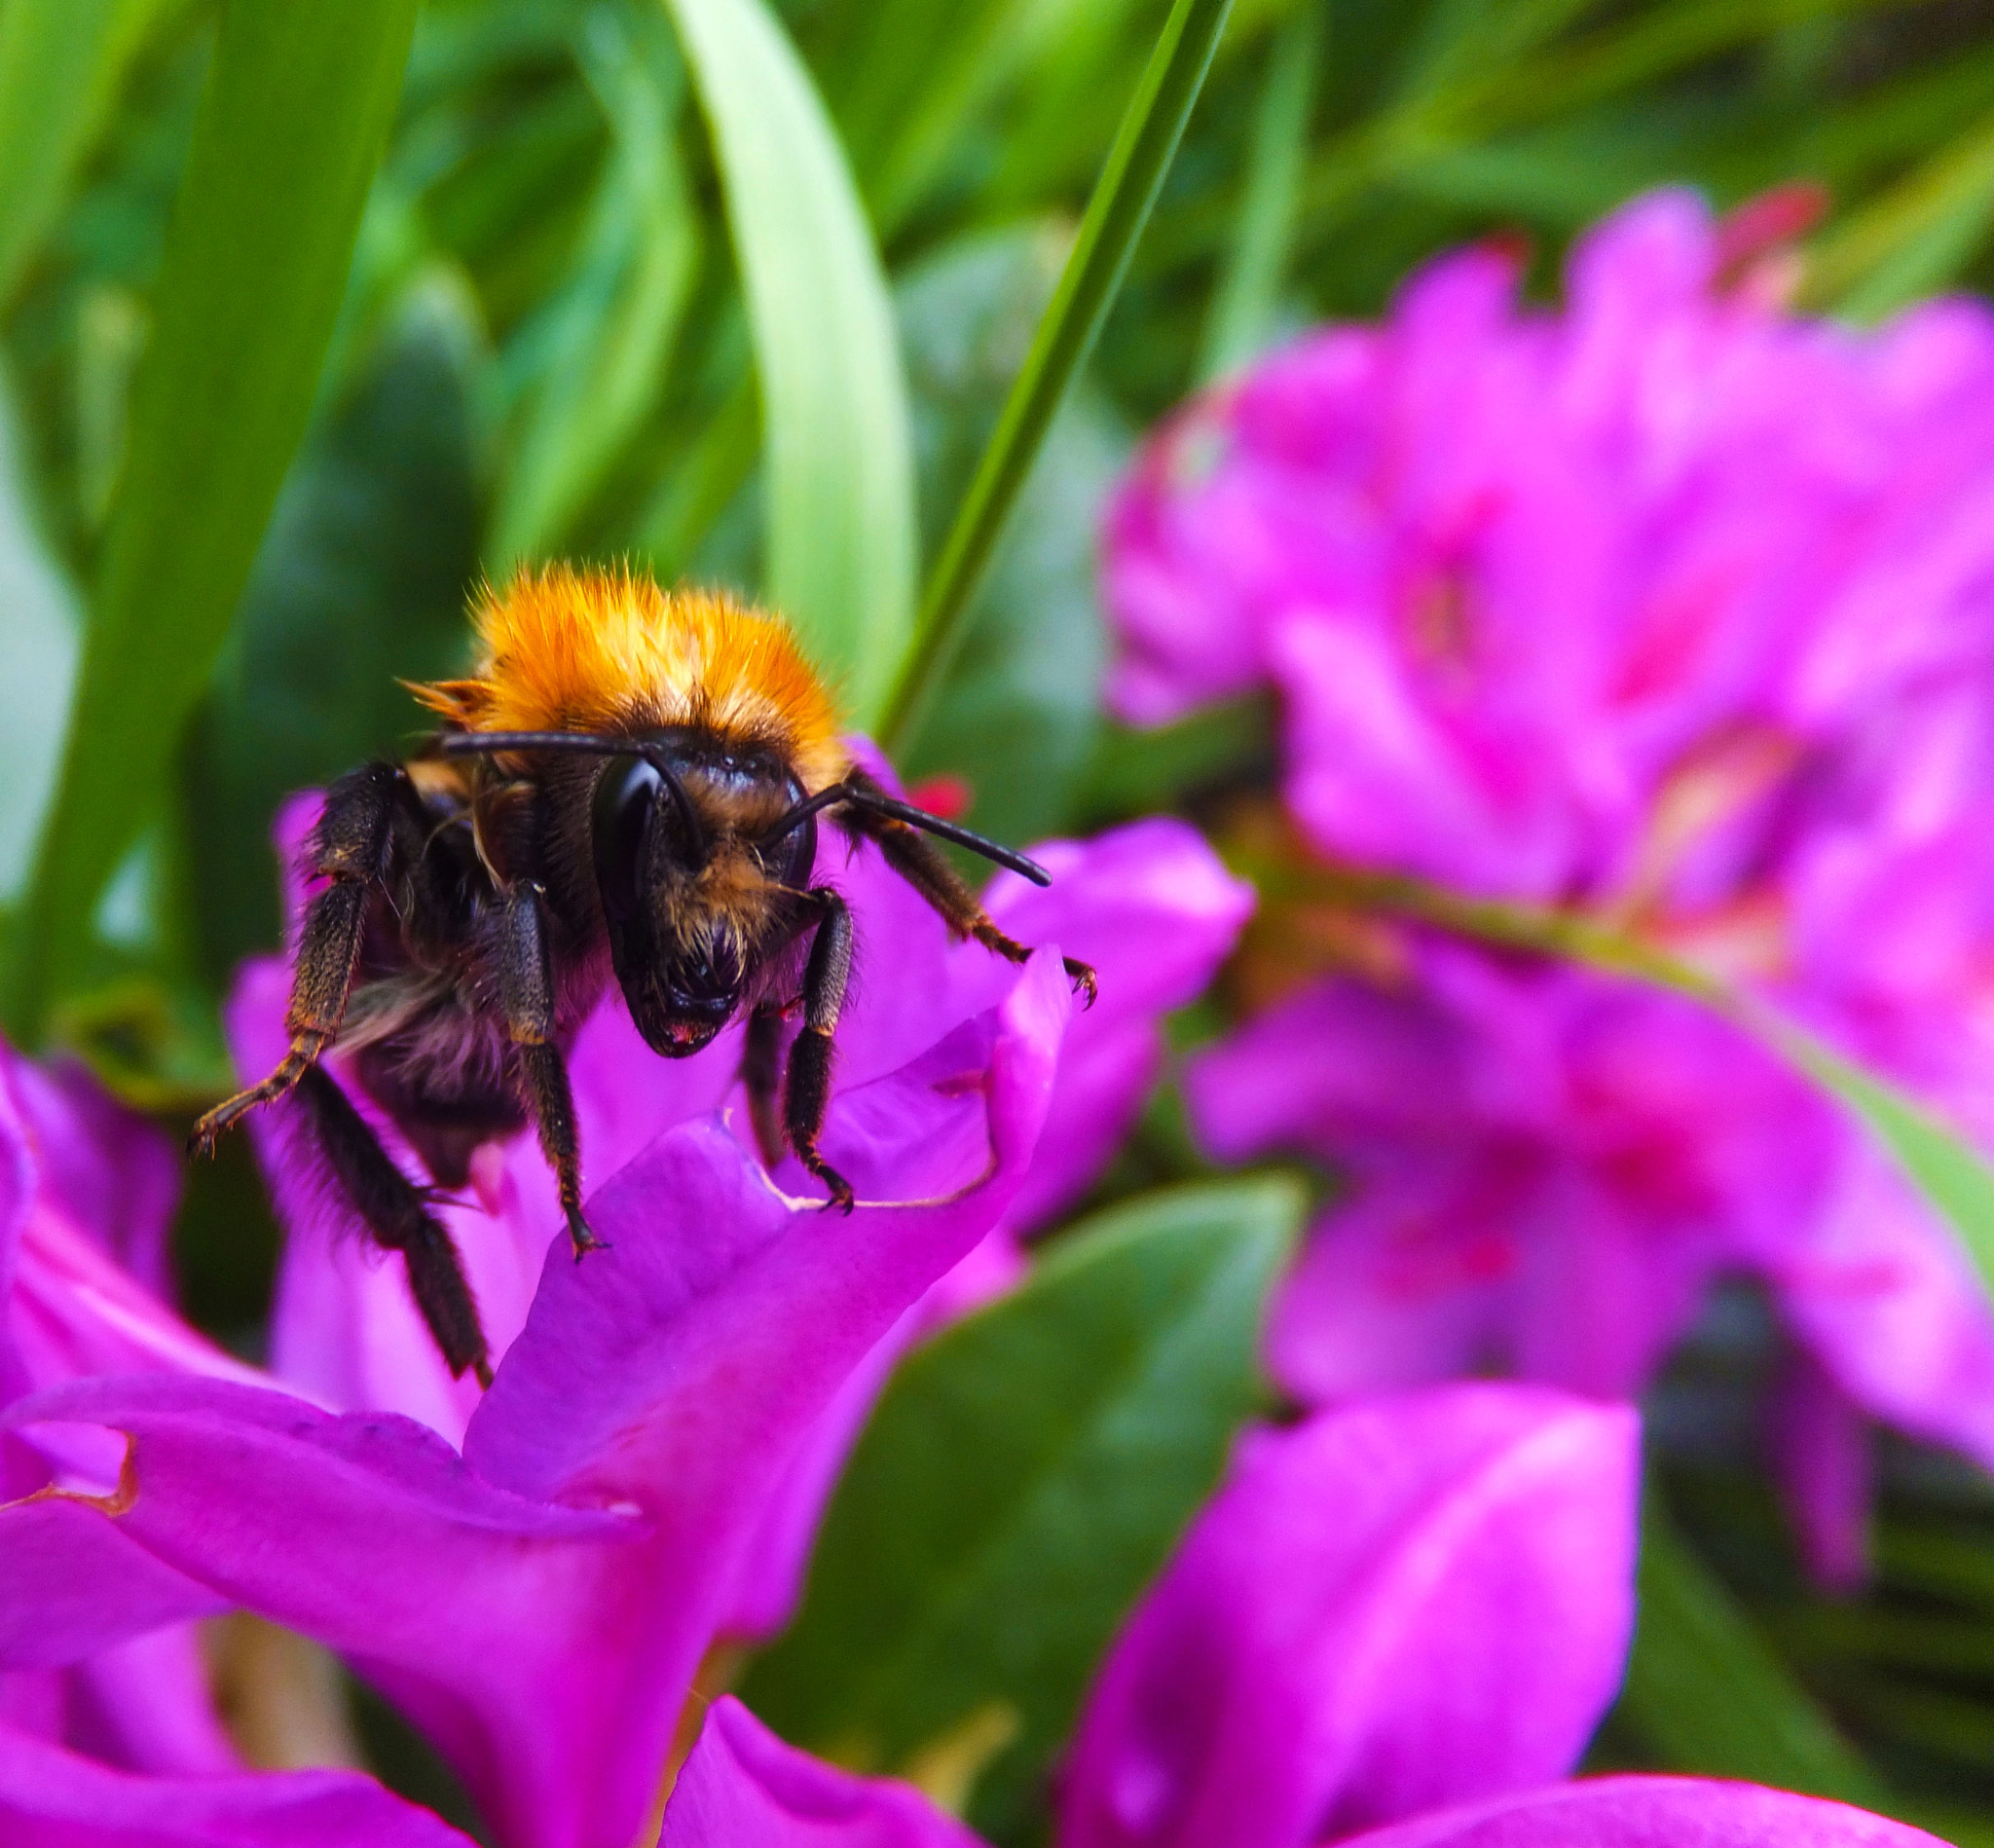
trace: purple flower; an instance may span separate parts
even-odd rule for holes
[[[1459,1385],[1318,1415],[1295,1428],[1250,1432],[1229,1477],[1126,1627],[1097,1678],[1059,1786],[1059,1848],[1200,1848],[1234,1840],[1298,1848],[1461,1800],[1532,1787],[1568,1774],[1616,1691],[1633,1625],[1639,1442],[1633,1414],[1536,1388]]]
[[[1087,842],[1054,842],[1032,850],[1054,876],[1048,890],[1001,872],[984,895],[993,917],[1023,941],[1089,959],[1100,976],[1099,1001],[1076,1016],[1059,1050],[1054,1102],[1018,1198],[1004,1216],[999,1238],[913,1322],[928,1323],[978,1302],[1015,1271],[1012,1238],[1040,1228],[1082,1195],[1129,1128],[1163,1064],[1162,1014],[1196,997],[1232,945],[1254,901],[1191,828],[1152,819]],[[458,1441],[479,1398],[474,1381],[453,1381],[423,1332],[397,1266],[378,1261],[346,1201],[322,1183],[294,1115],[273,1110],[250,1119],[287,1238],[273,1325],[273,1369],[327,1405],[403,1411]],[[1016,982],[1016,971],[977,944],[954,942],[931,908],[868,852],[823,871],[846,894],[858,924],[858,964],[838,1041],[838,1086],[853,1090],[898,1070],[956,1025],[998,1004]],[[724,1109],[745,1125],[738,1025],[699,1056],[670,1062],[652,1055],[613,999],[586,1022],[569,1062],[588,1175],[612,1175],[662,1130]],[[465,1263],[496,1354],[501,1354],[525,1321],[558,1212],[551,1175],[533,1136],[484,1147],[472,1164],[471,1199],[440,1208]],[[281,1053],[288,971],[269,957],[245,964],[225,1016],[240,1069],[266,1070]],[[277,845],[287,868],[316,813],[316,797],[299,796],[280,815]],[[419,1174],[411,1150],[368,1097],[348,1089],[389,1149]],[[782,1171],[803,1192],[793,1164]]]
[[[1060,1779],[1052,1848],[1312,1848],[1317,1845],[1586,1843],[1588,1848],[1793,1843],[1815,1848],[1931,1844],[1929,1835],[1845,1807],[1746,1787],[1652,1777],[1561,1784],[1615,1689],[1631,1624],[1638,1435],[1631,1413],[1539,1389],[1473,1385],[1384,1399],[1246,1437],[1229,1478],[1125,1628],[1097,1678]],[[743,1707],[725,1700],[714,1707],[666,1810],[660,1848],[965,1848],[975,1839],[903,1787],[838,1772],[773,1739]]]
[[[423,1726],[457,1768],[501,1840],[545,1848],[625,1848],[657,1797],[676,1720],[701,1659],[726,1616],[760,1523],[791,1460],[850,1375],[918,1298],[977,1244],[1017,1194],[1049,1099],[1069,999],[1055,951],[1041,951],[999,999],[896,1071],[839,1092],[826,1136],[862,1195],[848,1219],[782,1191],[717,1120],[691,1121],[653,1138],[594,1192],[593,1222],[615,1242],[615,1262],[575,1266],[553,1238],[531,1308],[456,1450],[431,1428],[390,1412],[333,1413],[266,1386],[182,1374],[80,1380],[14,1404],[4,1426],[43,1441],[78,1429],[121,1434],[124,1455],[99,1481],[0,1510],[0,1576],[33,1589],[17,1647],[58,1662],[175,1616],[239,1604],[339,1649]],[[107,1576],[112,1550],[144,1570]]]

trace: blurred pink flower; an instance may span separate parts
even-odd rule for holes
[[[1994,643],[1994,319],[1963,303],[1933,304],[1871,335],[1788,314],[1693,196],[1662,192],[1634,203],[1576,244],[1561,314],[1517,307],[1518,256],[1487,246],[1441,261],[1411,282],[1384,327],[1338,327],[1303,340],[1188,407],[1150,443],[1108,513],[1104,586],[1122,645],[1110,697],[1127,719],[1153,723],[1211,698],[1268,683],[1281,694],[1288,802],[1319,849],[1480,893],[1702,912],[1751,890],[1867,719],[1938,679],[1987,679]]]
[[[1611,1397],[1638,1392],[1687,1327],[1718,1275],[1755,1275],[1808,1367],[1779,1421],[1805,1534],[1825,1567],[1865,1506],[1845,1477],[1835,1503],[1818,1473],[1835,1394],[1889,1423],[1994,1464],[1994,1320],[1968,1259],[1889,1163],[1832,1105],[1730,1026],[1690,1002],[1578,970],[1498,961],[1463,944],[1423,942],[1397,988],[1345,977],[1302,990],[1193,1063],[1186,1090],[1203,1141],[1223,1161],[1301,1148],[1345,1176],[1275,1304],[1269,1353],[1279,1381],[1307,1404],[1492,1369]]]
[[[1671,191],[1638,200],[1576,243],[1559,312],[1518,306],[1516,254],[1485,246],[1438,262],[1408,286],[1385,325],[1314,334],[1193,404],[1151,442],[1109,513],[1104,581],[1122,641],[1112,698],[1142,722],[1257,684],[1279,696],[1285,802],[1308,842],[1330,859],[1422,877],[1459,893],[1579,908],[1753,987],[1994,1145],[1994,318],[1969,303],[1929,304],[1871,333],[1794,315],[1783,306],[1777,212],[1715,223],[1694,197]],[[1839,1583],[1860,1572],[1864,1414],[1994,1463],[1994,1314],[1957,1240],[1863,1136],[1729,1027],[1672,998],[1484,951],[1416,949],[1397,987],[1340,978],[1284,1003],[1204,1062],[1191,1089],[1203,1139],[1226,1159],[1302,1145],[1349,1175],[1281,1302],[1273,1344],[1281,1377],[1311,1400],[1491,1364],[1597,1391],[1638,1390],[1722,1272],[1761,1277],[1795,1349],[1772,1414],[1776,1461],[1815,1570]]]

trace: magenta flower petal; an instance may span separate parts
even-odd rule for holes
[[[0,1580],[8,1589],[0,1604],[0,1669],[53,1667],[74,1663],[175,1620],[218,1613],[228,1608],[228,1599],[169,1567],[87,1501],[44,1492],[0,1505]]]
[[[115,1767],[161,1776],[188,1776],[240,1771],[245,1767],[215,1711],[207,1668],[196,1625],[184,1621],[163,1627],[105,1649],[68,1671],[66,1744]]]
[[[11,1091],[47,1198],[77,1232],[89,1238],[158,1299],[171,1294],[166,1238],[180,1193],[181,1160],[169,1139],[151,1123],[115,1101],[81,1064],[66,1061],[45,1069],[7,1049],[0,1049],[0,1080]]]
[[[281,1394],[214,1381],[163,1378],[145,1383],[83,1382],[46,1393],[14,1413],[98,1422],[124,1431],[132,1447],[131,1490],[114,1532],[231,1604],[244,1605],[348,1653],[435,1739],[509,1840],[561,1843],[575,1837],[523,1826],[522,1805],[572,1809],[572,1738],[559,1728],[523,1726],[522,1717],[562,1705],[616,1632],[606,1608],[607,1554],[630,1547],[645,1526],[637,1517],[535,1503],[482,1483],[432,1431],[390,1414],[331,1416]],[[114,1611],[127,1598],[95,1580],[95,1604]],[[15,1509],[0,1512],[0,1557],[7,1551]]]
[[[1258,1431],[1116,1644],[1089,1700],[1060,1788],[1060,1848],[1283,1848],[1416,1813],[1427,1807],[1536,1784],[1569,1770],[1617,1687],[1632,1624],[1639,1433],[1631,1412],[1537,1389],[1474,1385],[1364,1403],[1286,1430]]]
[[[13,1423],[96,1423],[129,1434],[131,1483],[114,1531],[207,1587],[348,1653],[438,1741],[504,1841],[546,1848],[627,1842],[653,1796],[679,1710],[781,1476],[843,1383],[920,1294],[983,1237],[1014,1197],[1043,1119],[1070,997],[1056,959],[1040,954],[996,1011],[965,1025],[905,1073],[837,1096],[824,1147],[859,1187],[863,1203],[848,1217],[783,1194],[718,1123],[689,1124],[661,1137],[595,1197],[595,1222],[613,1248],[577,1267],[563,1248],[551,1253],[528,1320],[468,1429],[463,1459],[423,1424],[386,1414],[326,1415],[284,1396],[215,1381],[84,1382],[15,1407]],[[88,1503],[38,1503],[109,1526]],[[0,1512],[4,1547],[18,1508]]]
[[[468,1837],[357,1774],[332,1771],[172,1777],[134,1776],[0,1726],[0,1836],[13,1848],[467,1848]]]
[[[1669,1777],[1615,1777],[1571,1783],[1470,1804],[1348,1838],[1349,1848],[1941,1848],[1938,1838],[1915,1828],[1835,1802],[1746,1785]]]
[[[1159,817],[1119,829],[1089,842],[1053,842],[1033,849],[1054,880],[1044,890],[1007,872],[992,881],[985,903],[1004,929],[1024,942],[1050,944],[1095,967],[1100,993],[1093,1007],[1076,1013],[1061,1046],[1052,1104],[1020,1197],[1007,1216],[1006,1226],[1024,1233],[1050,1222],[1090,1186],[1130,1128],[1164,1060],[1161,1016],[1196,998],[1207,986],[1254,908],[1254,889],[1230,873],[1196,830]]]
[[[889,1780],[863,1778],[841,1771],[781,1742],[733,1697],[722,1697],[707,1714],[698,1741],[681,1772],[667,1807],[658,1848],[982,1848],[979,1838],[908,1786]]]
[[[1834,1192],[1807,1238],[1779,1244],[1763,1261],[1782,1318],[1846,1397],[1871,1415],[1929,1441],[1953,1447],[1994,1468],[1994,1322],[1985,1288],[1955,1237],[1882,1151],[1851,1132],[1836,1171]]]
[[[1500,1367],[1531,1379],[1613,1397],[1639,1390],[1723,1267],[1755,1271],[1781,1291],[1829,1245],[1824,1215],[1849,1131],[1835,1110],[1731,1026],[1690,1002],[1579,970],[1520,970],[1458,945],[1419,944],[1397,988],[1345,979],[1322,982],[1274,1009],[1194,1064],[1186,1084],[1194,1121],[1207,1148],[1232,1161],[1297,1144],[1344,1172],[1348,1193],[1329,1205],[1275,1311],[1271,1350],[1283,1384],[1311,1402],[1448,1372]]]

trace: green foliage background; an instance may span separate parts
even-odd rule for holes
[[[1178,806],[1265,770],[1264,717],[1245,707],[1140,738],[1102,720],[1091,533],[1101,497],[1136,433],[1196,387],[1311,318],[1377,313],[1411,267],[1452,242],[1522,229],[1545,288],[1572,232],[1646,185],[1688,181],[1727,205],[1792,178],[1825,185],[1834,203],[1806,248],[1811,303],[1861,319],[1985,274],[1994,215],[1994,5],[1944,0],[0,0],[0,882],[10,1030],[80,1049],[129,1096],[180,1123],[226,1083],[216,1014],[234,964],[278,937],[268,822],[278,797],[401,742],[417,720],[392,679],[446,675],[464,658],[463,597],[478,575],[549,554],[629,558],[778,599],[909,774],[967,778],[981,827],[1017,840]],[[979,1822],[1009,1842],[1042,1828],[1042,1774],[1089,1656],[1217,1468],[1223,1438],[1252,1402],[1250,1304],[1300,1203],[1283,1183],[1202,1183],[1165,1098],[1099,1195],[1114,1221],[1062,1237],[1032,1289],[924,1353],[897,1384],[843,1490],[798,1632],[750,1673],[749,1691],[806,1742],[904,1766],[984,1712],[1016,1718],[964,1792]],[[1936,1456],[1889,1452],[1875,1589],[1837,1606],[1804,1588],[1764,1489],[1747,1413],[1769,1345],[1759,1305],[1726,1302],[1649,1406],[1655,1481],[1636,1666],[1595,1756],[1828,1790],[1994,1842],[1994,1506],[1980,1478]],[[191,1187],[177,1248],[191,1312],[253,1349],[276,1237],[240,1150]],[[1850,1074],[1821,1071],[1902,1147],[1984,1254],[1994,1217],[1985,1172]],[[979,1507],[1005,1623],[944,1608],[956,1507]],[[1013,1435],[1012,1477],[957,1478],[987,1447],[944,1441],[963,1424]],[[375,1728],[385,1771],[408,1785],[435,1775],[406,1737]],[[1068,1377],[1052,1360],[1104,1344],[1127,1362],[1111,1376]],[[868,1668],[854,1640],[892,1624],[896,1649]],[[1089,1494],[1039,1494],[1083,1467]]]

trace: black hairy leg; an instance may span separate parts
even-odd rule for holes
[[[589,1250],[607,1248],[583,1218],[578,1129],[565,1062],[554,1041],[555,1007],[541,889],[529,881],[505,893],[498,906],[493,957],[508,1032],[517,1057],[521,1098],[535,1122],[543,1151],[556,1173],[561,1201],[577,1262]]]
[[[973,939],[1015,964],[1026,963],[1033,951],[997,928],[972,891],[928,837],[909,825],[853,804],[837,811],[837,825],[850,833],[874,841],[890,867],[924,898],[956,936]],[[1076,991],[1083,992],[1089,1007],[1098,993],[1093,968],[1070,957],[1063,959],[1065,971]],[[883,788],[864,770],[853,769],[845,781],[855,789],[884,795]]]
[[[298,1102],[306,1111],[331,1173],[379,1246],[402,1253],[412,1297],[454,1376],[472,1371],[484,1387],[492,1384],[492,1368],[476,1306],[450,1235],[428,1210],[423,1195],[394,1163],[337,1083],[320,1066],[308,1066],[295,1086]]]
[[[820,915],[804,976],[803,990],[804,1024],[790,1053],[783,1102],[783,1129],[787,1141],[804,1166],[831,1191],[831,1204],[850,1213],[855,1201],[852,1186],[817,1153],[817,1140],[827,1112],[833,1053],[833,1037],[849,981],[855,938],[849,910],[842,898],[826,887],[810,893]]]
[[[209,1155],[220,1135],[250,1109],[282,1096],[298,1084],[338,1033],[352,984],[370,890],[386,876],[394,846],[397,819],[414,795],[400,768],[379,761],[344,776],[328,792],[323,812],[308,842],[306,869],[332,882],[309,904],[304,918],[285,1020],[291,1047],[277,1068],[262,1081],[233,1096],[199,1120],[190,1138],[191,1152]]]
[[[748,1023],[741,1076],[748,1094],[751,1123],[758,1150],[766,1165],[772,1167],[783,1158],[784,1138],[780,1109],[781,1083],[780,1035],[785,1011],[780,1005],[762,1004],[753,1009]]]

